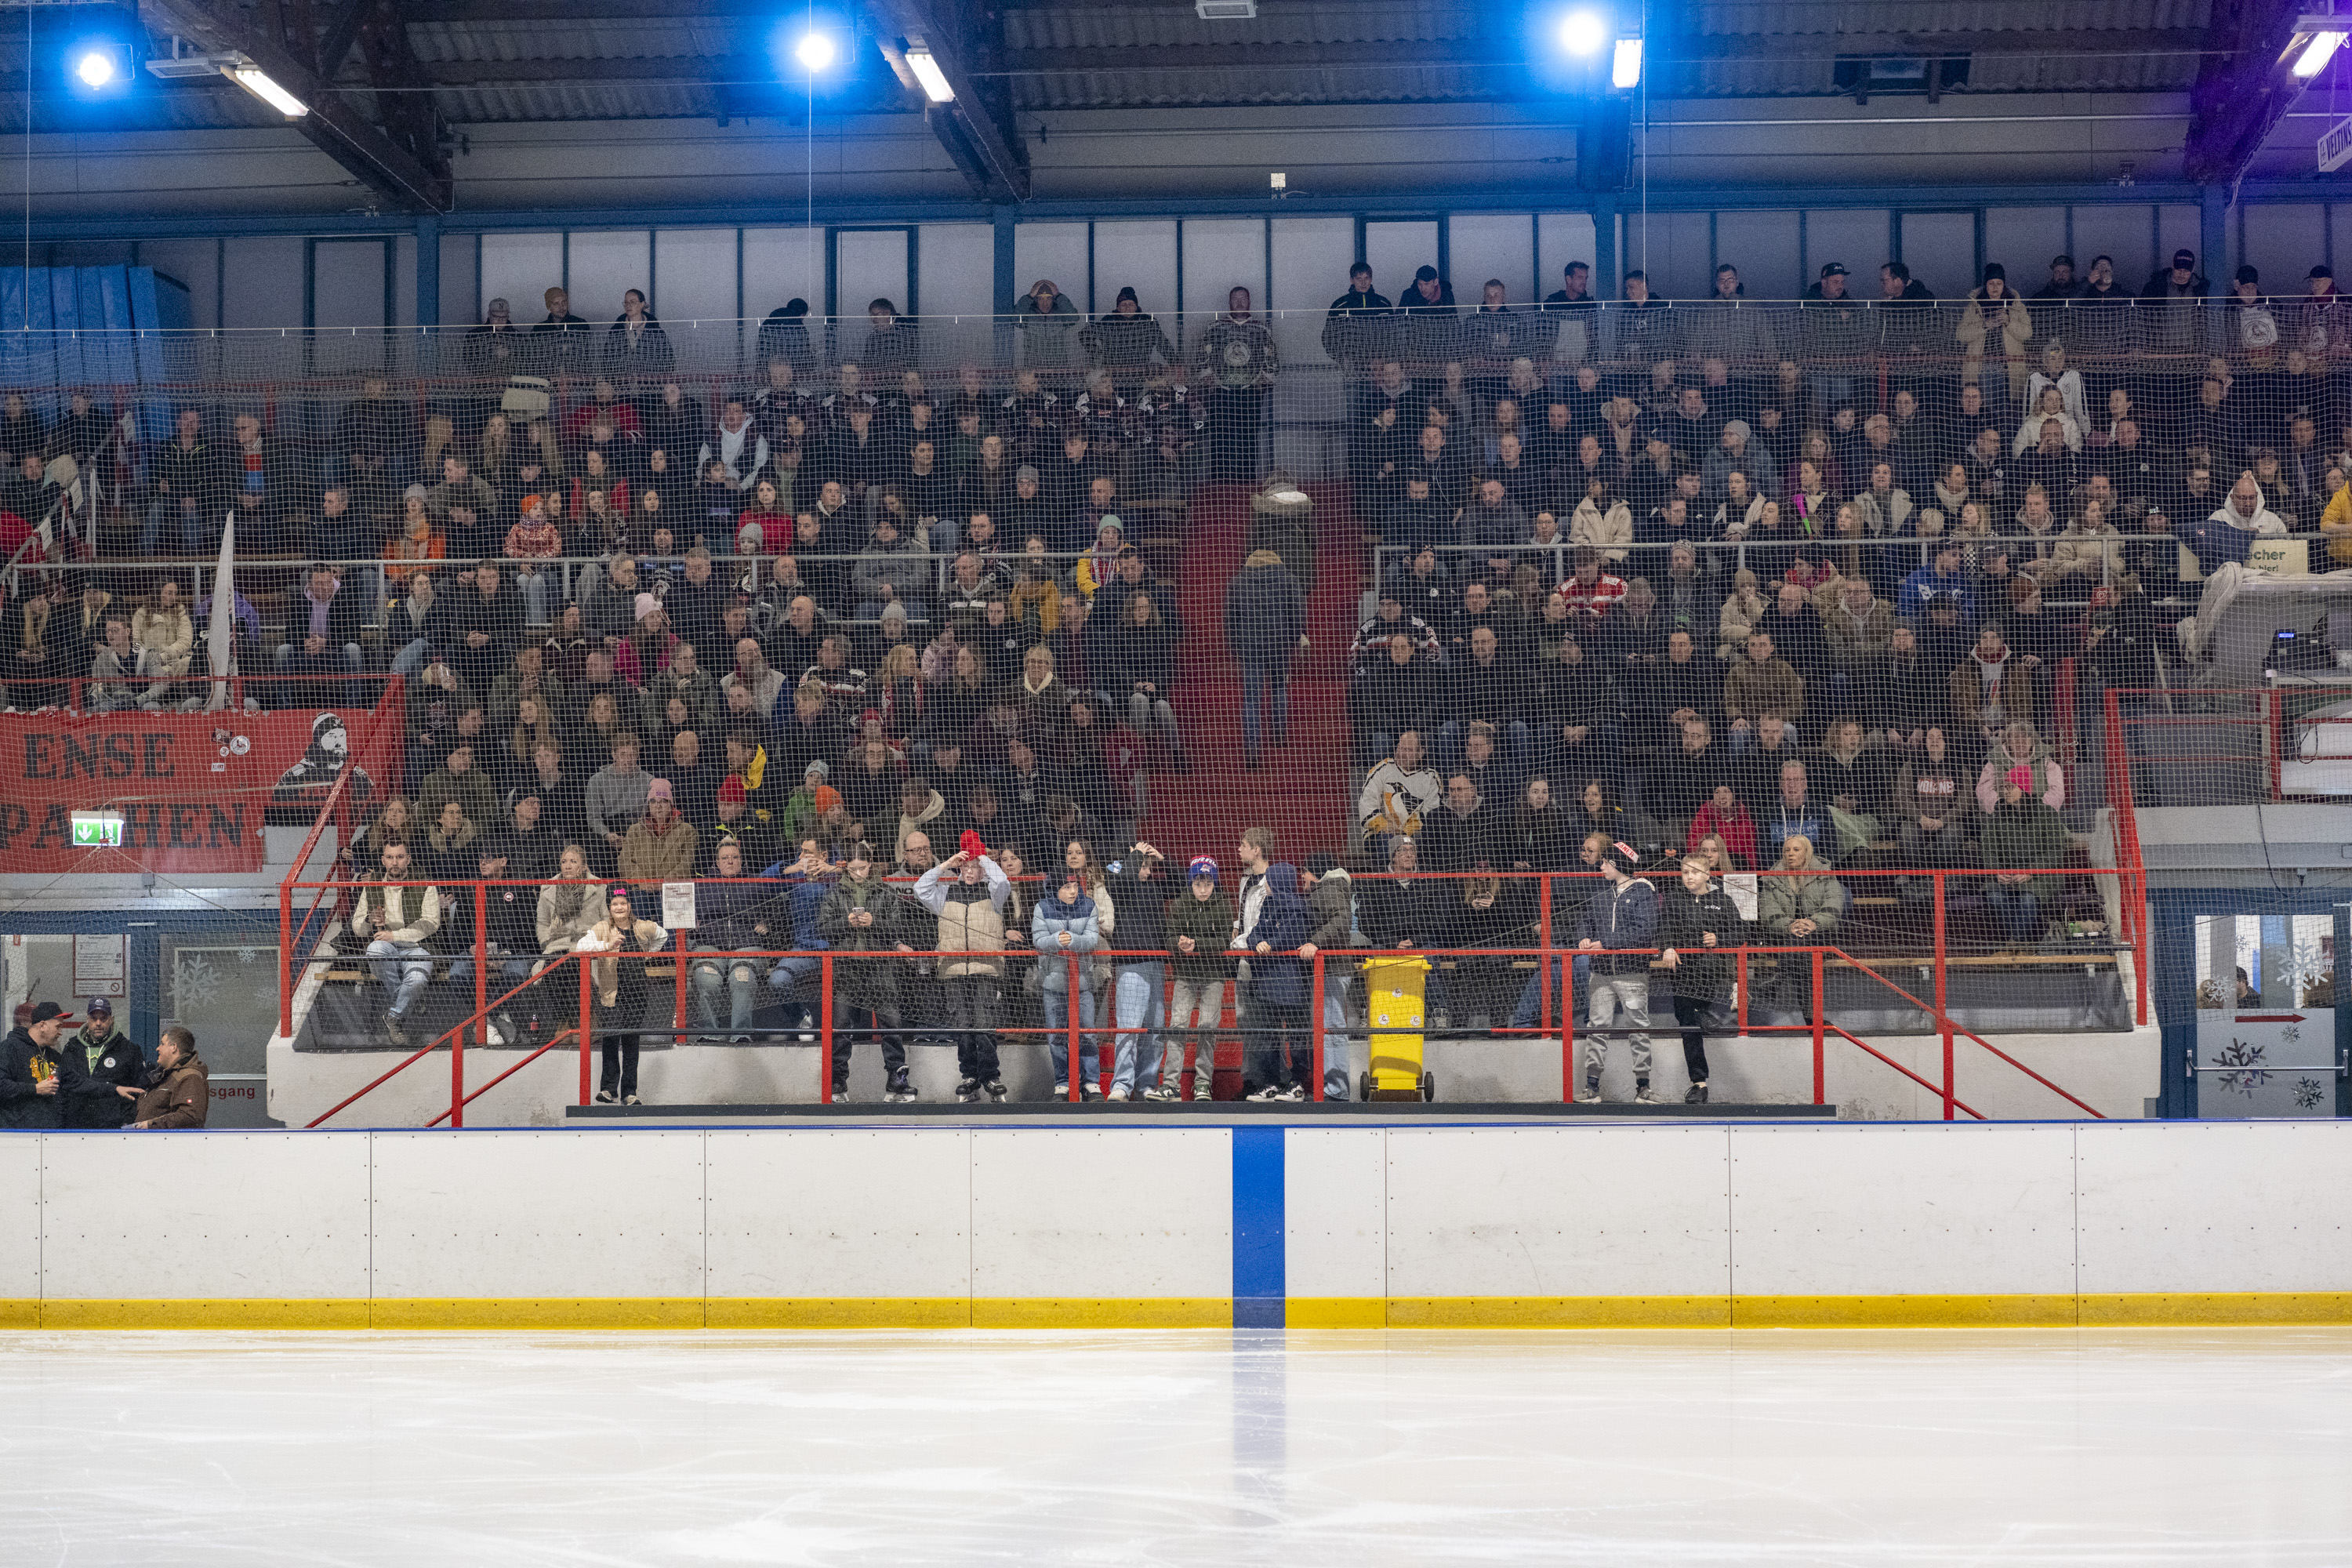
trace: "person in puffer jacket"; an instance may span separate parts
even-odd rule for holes
[[[728,997],[733,1044],[747,1044],[760,983],[756,959],[741,955],[777,946],[771,937],[776,891],[762,883],[747,880],[740,845],[730,838],[719,845],[714,868],[717,879],[698,884],[693,947],[699,956],[692,963],[690,977],[696,1009],[705,1028],[716,1034],[718,1001],[723,988]]]
[[[1660,904],[1654,887],[1638,873],[1638,856],[1629,844],[1610,841],[1601,850],[1599,865],[1603,879],[1602,889],[1583,908],[1577,927],[1579,950],[1593,953],[1587,1024],[1594,1030],[1611,1029],[1622,1006],[1633,1029],[1629,1045],[1636,1082],[1635,1103],[1658,1104],[1651,1089],[1652,1046],[1648,1029],[1650,950],[1657,941]],[[1606,1054],[1606,1037],[1595,1036],[1588,1038],[1581,1102],[1601,1101],[1601,1079]]]
[[[1088,894],[1083,868],[1065,867],[1053,871],[1054,894],[1040,900],[1032,919],[1031,942],[1038,955],[1044,1025],[1050,1031],[1054,1089],[1048,1098],[1058,1098],[1066,1091],[1070,1071],[1067,1028],[1072,1014],[1072,976],[1076,973],[1076,1016],[1082,1029],[1079,1061],[1086,1100],[1102,1098],[1094,1028],[1096,1017],[1094,989],[1085,979],[1086,965],[1072,959],[1097,951],[1102,944],[1095,901]]]
[[[940,952],[1001,953],[1004,946],[1006,905],[1012,890],[1008,876],[980,845],[979,835],[966,831],[957,854],[925,871],[915,884],[915,897],[938,918]],[[947,1020],[957,1047],[960,1073],[958,1102],[977,1103],[983,1096],[992,1104],[1005,1101],[995,1033],[997,999],[1005,967],[1002,958],[972,957],[940,959],[940,978],[947,996]]]

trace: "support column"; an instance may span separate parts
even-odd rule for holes
[[[2218,297],[2229,293],[2231,268],[2227,263],[2226,190],[2219,184],[2208,184],[2200,188],[2199,261],[2200,271],[2208,281],[2209,294]]]
[[[1595,246],[1591,295],[1595,300],[1614,301],[1621,294],[1617,245],[1617,205],[1614,194],[1603,193],[1594,195],[1592,213],[1595,227]]]
[[[415,224],[416,251],[414,310],[415,321],[423,340],[417,358],[421,367],[429,372],[434,360],[431,350],[440,321],[440,260],[441,226],[438,214],[419,214]]]
[[[1015,244],[1014,208],[1008,204],[992,207],[992,308],[996,317],[992,336],[997,365],[1012,364],[1014,350],[1011,314],[1021,287],[1015,276]]]

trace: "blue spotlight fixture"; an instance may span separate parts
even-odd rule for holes
[[[837,48],[832,38],[824,32],[812,29],[802,36],[793,47],[793,57],[805,70],[813,75],[821,74],[832,66],[837,57]]]
[[[101,36],[82,37],[72,43],[66,52],[63,64],[69,89],[79,97],[110,96],[126,90],[136,76],[136,64],[130,46],[123,39]]]
[[[1568,14],[1561,23],[1559,35],[1561,47],[1572,55],[1590,56],[1598,52],[1607,40],[1607,23],[1599,12],[1590,9],[1578,9]]]

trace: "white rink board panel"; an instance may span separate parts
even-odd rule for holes
[[[2140,1126],[2084,1126],[2077,1130],[2081,1290],[2085,1294],[2165,1292],[2352,1292],[2352,1122],[2284,1121],[2261,1123],[2175,1122]]]
[[[0,1205],[0,1303],[36,1299],[41,1290],[41,1233],[46,1209],[42,1195],[42,1163],[44,1139],[37,1137],[0,1137],[0,1193],[8,1194],[11,1201]]]
[[[1729,1233],[1727,1152],[1723,1128],[1392,1128],[1388,1136],[1388,1294],[1393,1297],[1707,1296],[1727,1293]]]
[[[1232,1281],[1232,1148],[1229,1131],[1222,1129],[1067,1131],[1052,1129],[975,1132],[971,1143],[972,1294],[980,1299],[1214,1298],[1230,1296]]]
[[[709,1131],[707,1292],[714,1298],[949,1298],[971,1294],[971,1147],[974,1135],[966,1130]]]
[[[1374,1129],[1292,1129],[1285,1137],[1286,1284],[1291,1297],[1378,1298],[1386,1294],[1387,1130]]]
[[[2071,1295],[2074,1291],[2074,1129],[2069,1126],[1808,1126],[1800,1124],[1729,1129],[1734,1295]]]
[[[47,1300],[352,1300],[369,1293],[368,1136],[362,1133],[178,1132],[153,1135],[51,1133],[41,1137],[42,1293]]]
[[[701,1132],[646,1131],[622,1132],[525,1131],[373,1133],[373,1296],[384,1298],[698,1298],[703,1294],[704,1187]]]

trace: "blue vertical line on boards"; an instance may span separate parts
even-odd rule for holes
[[[1232,1268],[1233,1325],[1236,1328],[1283,1328],[1286,1323],[1286,1205],[1284,1131],[1278,1127],[1234,1127],[1231,1132],[1233,1265]]]

